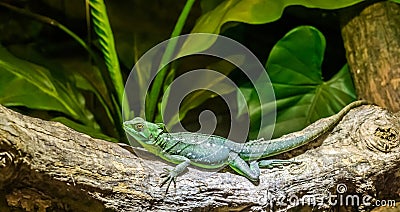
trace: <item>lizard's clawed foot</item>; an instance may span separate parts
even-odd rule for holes
[[[160,185],[160,187],[164,186],[168,181],[166,192],[167,193],[169,189],[171,182],[175,183],[174,184],[174,188],[176,188],[176,180],[177,176],[176,172],[173,171],[175,170],[169,170],[171,169],[164,168],[164,172],[161,174],[161,178],[165,178],[165,180],[163,180],[163,181]]]
[[[263,168],[273,168],[278,167],[276,168],[281,168],[285,165],[296,164],[301,164],[301,162],[297,161],[287,160],[274,159],[270,160],[265,160],[259,161],[259,163],[258,165]]]

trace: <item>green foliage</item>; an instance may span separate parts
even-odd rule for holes
[[[345,7],[364,1],[362,0],[226,0],[218,5],[211,1],[204,2],[202,6],[208,12],[199,18],[191,33],[212,33],[219,34],[223,25],[228,22],[240,22],[252,24],[263,24],[275,21],[280,18],[285,8],[292,5],[300,5],[311,8],[332,9],[336,9]],[[202,42],[197,42],[196,47],[192,46],[190,48],[198,48],[198,52],[206,49],[212,45],[215,42],[211,40],[205,40]],[[187,42],[193,45],[193,43],[189,38]],[[209,8],[216,7],[212,10]]]
[[[114,42],[114,38],[108,18],[106,7],[103,0],[90,0],[89,2],[91,9],[91,17],[93,21],[95,31],[99,38],[99,40],[109,75],[114,87],[116,94],[114,101],[115,104],[118,105],[123,102],[124,82],[122,78],[121,72],[120,68],[117,54]],[[116,107],[120,111],[123,109],[120,107]],[[117,113],[121,118],[121,113]]]
[[[33,48],[33,45],[27,46],[16,45],[12,48],[20,57],[29,59],[31,61],[20,59],[8,52],[5,48],[1,47],[1,63],[2,81],[0,88],[1,97],[0,103],[9,106],[23,106],[31,109],[43,111],[51,111],[49,119],[60,122],[79,131],[95,137],[115,141],[115,139],[105,135],[101,131],[108,127],[102,126],[102,130],[96,120],[105,119],[107,120],[101,120],[103,125],[107,122],[113,124],[121,122],[121,110],[119,106],[119,101],[114,95],[113,91],[118,91],[123,92],[123,83],[121,73],[119,69],[118,60],[113,42],[113,36],[108,21],[106,11],[101,2],[93,2],[94,20],[96,26],[96,30],[99,34],[101,47],[105,57],[106,65],[109,69],[109,76],[105,77],[113,79],[118,88],[113,89],[113,85],[108,86],[103,77],[99,68],[103,65],[97,54],[91,50],[87,44],[78,36],[65,26],[55,20],[2,2],[1,6],[7,7],[11,10],[32,18],[37,21],[54,26],[58,28],[70,36],[85,49],[96,63],[97,66],[88,65],[88,62],[80,64],[78,68],[74,67],[68,67],[64,70],[68,63],[64,60],[62,64],[52,58],[44,57],[42,53]],[[105,115],[96,113],[98,111],[88,109],[83,91],[88,91],[94,94],[102,107],[99,111],[105,112]],[[122,128],[118,125],[111,127],[122,132]],[[118,132],[114,131],[111,135],[118,137]],[[44,114],[38,111],[36,114]],[[123,133],[119,135],[124,137]]]
[[[100,138],[113,139],[100,133],[100,128],[95,119],[101,119],[108,118],[108,122],[112,124],[115,132],[110,134],[116,136],[125,137],[120,124],[122,120],[121,112],[123,100],[124,84],[114,40],[114,35],[111,29],[105,4],[103,0],[89,0],[91,16],[101,52],[103,53],[104,63],[99,58],[97,53],[91,50],[90,45],[86,44],[82,39],[65,26],[53,19],[1,2],[0,5],[8,8],[13,11],[58,28],[70,36],[88,51],[96,66],[85,67],[86,71],[72,69],[60,75],[68,76],[68,80],[56,75],[61,71],[54,71],[54,61],[46,60],[38,51],[33,54],[34,59],[22,50],[20,55],[24,55],[24,58],[32,59],[33,63],[14,57],[2,48],[2,53],[8,56],[1,59],[2,71],[7,71],[1,80],[5,80],[0,89],[5,92],[0,103],[10,106],[24,106],[33,109],[55,111],[61,113],[51,119],[61,122],[82,132]],[[150,92],[151,96],[149,109],[155,116],[159,93],[174,79],[174,71],[166,66],[156,79]],[[179,18],[171,35],[172,38],[180,34],[195,0],[188,0]],[[96,100],[103,107],[92,112],[88,110],[82,90],[95,94]],[[162,63],[168,60],[174,51],[175,43],[170,43],[163,56]],[[11,89],[15,90],[15,86],[34,91],[33,93],[29,93],[22,89],[7,93]],[[22,80],[18,78],[15,70],[26,75]],[[50,70],[34,63],[39,62],[46,65]],[[110,127],[102,125],[103,130]],[[168,80],[164,79],[167,72]],[[15,77],[19,80],[9,80]],[[105,65],[107,73],[104,70],[103,65]]]
[[[79,92],[78,89],[90,91],[94,93],[103,107],[111,123],[114,123],[112,112],[113,106],[111,102],[111,97],[107,95],[107,89],[99,69],[95,66],[86,68],[82,65],[78,66],[84,70],[91,69],[91,71],[82,71],[79,69],[68,68],[66,72],[56,78],[64,79],[66,75],[72,75],[73,82],[68,82],[72,87],[76,86],[75,92]],[[42,22],[60,29],[72,38],[84,48],[98,65],[102,65],[97,56],[85,42],[77,35],[65,26],[57,21],[48,17],[38,14],[1,2],[0,5],[5,7],[11,10],[29,17],[37,21],[30,24],[29,25],[32,31],[38,31],[34,26],[39,29],[43,28],[39,22]],[[50,70],[49,71],[53,72],[55,76],[61,72],[56,69],[60,69],[60,64],[55,63],[49,58],[45,58],[36,50],[30,46],[24,47],[14,48],[23,58],[30,58],[32,60],[41,64],[46,64]],[[98,130],[91,128],[90,125],[81,125],[78,127],[77,123],[73,123],[72,121],[67,121],[61,117],[56,117],[57,120],[81,132],[84,132],[90,135],[96,134],[95,138],[100,136]],[[23,106],[31,107],[28,104]],[[15,30],[13,26],[11,32]],[[24,72],[29,73],[29,69]],[[22,33],[29,34],[25,32]]]
[[[155,79],[154,78],[154,83],[151,89],[146,102],[149,102],[146,106],[146,115],[147,120],[154,120],[154,117],[156,117],[155,112],[158,104],[159,96],[162,91],[166,76],[168,71],[168,67],[166,63],[171,58],[176,46],[176,40],[168,43],[165,51],[162,57],[161,63],[158,68],[161,69]],[[195,1],[196,0],[187,0],[187,1],[180,15],[172,33],[171,38],[175,37],[180,35],[187,18],[192,7]],[[173,69],[169,69],[170,73],[168,74],[170,79],[174,76]]]
[[[0,5],[25,16],[32,17],[40,22],[57,27],[70,36],[89,53],[91,59],[82,59],[86,62],[78,68],[65,67],[65,61],[55,61],[43,55],[41,61],[33,59],[42,52],[38,51],[33,54],[27,53],[22,57],[10,49],[0,48],[0,103],[9,106],[21,106],[37,110],[51,111],[50,119],[61,122],[80,131],[95,137],[116,141],[101,132],[122,140],[125,136],[120,125],[122,120],[121,113],[123,98],[124,82],[115,45],[114,37],[118,38],[111,29],[106,8],[103,0],[89,0],[91,15],[103,60],[99,57],[99,53],[90,48],[91,44],[84,41],[65,26],[52,19],[4,3]],[[330,81],[322,81],[321,65],[325,48],[325,39],[319,31],[311,27],[299,27],[287,34],[273,49],[267,63],[267,68],[277,96],[279,110],[276,127],[275,136],[299,129],[320,117],[334,113],[342,106],[355,98],[350,76],[346,65]],[[204,13],[197,21],[191,32],[200,32],[221,33],[229,22],[242,22],[252,24],[268,23],[280,18],[284,9],[290,5],[301,5],[314,8],[332,9],[345,7],[363,1],[359,0],[320,1],[322,0],[203,0],[200,5]],[[160,118],[160,113],[163,109],[160,102],[161,93],[168,100],[168,91],[164,91],[175,77],[175,73],[179,68],[178,63],[165,64],[172,56],[175,51],[175,43],[171,42],[163,53],[161,64],[144,64],[164,67],[153,83],[147,97],[146,114],[149,121]],[[203,90],[192,93],[181,102],[179,114],[168,125],[172,125],[183,119],[192,110],[197,108],[217,95]],[[272,113],[271,104],[259,105],[257,96],[252,87],[245,83],[241,89],[248,101],[252,123],[252,129],[256,129],[261,108]],[[170,37],[174,37],[180,35],[195,1],[187,0]],[[226,61],[207,65],[209,69],[219,69],[225,76],[236,72],[234,67]],[[194,42],[188,41],[191,50],[197,47],[199,51],[208,48],[214,41]],[[144,89],[143,81],[149,73],[145,72],[146,67],[138,67],[139,72],[137,81],[139,89]],[[221,86],[221,78],[204,79],[209,83],[206,87]],[[246,105],[239,103],[239,110],[243,112]],[[36,38],[40,46],[45,39]],[[261,131],[271,130],[273,126],[268,126]],[[54,48],[61,48],[53,43],[48,43]],[[232,89],[226,89],[225,93],[232,93]],[[34,36],[41,36],[38,29]],[[57,65],[64,67],[58,70]],[[138,50],[135,45],[132,50]]]
[[[60,78],[56,75],[52,75],[50,71],[43,67],[15,57],[7,51],[4,47],[0,46],[0,104],[8,106],[24,106],[33,109],[56,111],[62,113],[76,121],[81,123],[91,128],[91,132],[98,132],[100,128],[96,122],[92,113],[85,108],[85,100],[80,92],[74,87],[73,83],[64,78]]]
[[[309,26],[301,26],[292,30],[283,37],[273,48],[270,54],[266,65],[268,73],[274,89],[278,108],[277,120],[275,126],[274,137],[278,137],[287,133],[299,130],[320,118],[331,115],[337,112],[345,105],[356,99],[356,97],[350,74],[346,65],[331,79],[325,82],[322,78],[321,67],[325,49],[325,39],[321,32],[314,28]],[[270,105],[259,105],[257,98],[257,94],[247,86],[243,86],[242,89],[248,101],[253,130],[258,128],[256,123],[260,120],[260,109],[269,109]],[[261,129],[261,131],[273,129],[273,126],[267,126],[266,129]],[[254,136],[256,132],[252,132],[250,136]]]

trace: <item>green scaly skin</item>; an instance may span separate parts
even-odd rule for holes
[[[317,138],[333,128],[351,109],[367,103],[364,101],[356,101],[346,106],[338,113],[332,116],[318,120],[312,125],[320,127],[308,127],[301,131],[293,133],[285,137],[264,141],[252,141],[245,143],[237,143],[219,136],[188,132],[168,133],[164,131],[164,124],[148,122],[139,117],[124,122],[124,128],[127,133],[135,139],[148,151],[168,161],[179,165],[170,170],[166,168],[162,177],[167,178],[162,182],[161,186],[168,182],[167,191],[171,183],[176,181],[176,177],[185,170],[188,165],[192,165],[204,168],[217,168],[228,165],[238,173],[253,181],[259,181],[260,168],[271,168],[298,162],[286,160],[256,160],[276,155],[299,147]],[[249,164],[245,161],[252,161]]]

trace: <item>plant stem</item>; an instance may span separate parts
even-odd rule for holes
[[[168,70],[168,66],[163,65],[169,60],[170,60],[173,53],[175,49],[177,40],[173,40],[168,42],[167,46],[160,63],[159,68],[163,67],[158,73],[155,79],[152,87],[150,93],[148,100],[149,104],[146,106],[147,110],[146,114],[146,118],[151,121],[154,119],[158,101],[162,87],[166,74]],[[187,1],[176,23],[173,31],[171,35],[171,38],[175,37],[180,35],[189,13],[195,1],[196,0],[187,0]]]

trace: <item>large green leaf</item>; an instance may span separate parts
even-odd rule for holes
[[[289,132],[299,130],[320,118],[334,114],[345,105],[356,98],[355,93],[350,74],[346,65],[333,78],[325,83],[322,78],[321,67],[325,49],[325,39],[321,32],[312,27],[307,26],[303,26],[294,29],[284,36],[273,48],[267,62],[267,70],[272,82],[276,96],[278,109],[277,124],[276,122],[274,135],[279,136]]]
[[[339,111],[342,107],[355,99],[355,92],[350,74],[346,65],[332,78],[326,82],[322,79],[321,67],[325,49],[325,37],[316,29],[309,26],[300,26],[287,33],[272,49],[266,65],[269,76],[273,85],[276,97],[278,111],[276,125],[275,123],[274,138],[303,128],[316,120],[333,114]],[[254,94],[247,92],[250,114],[252,122],[259,122],[259,110],[263,108],[268,108],[268,105],[258,105],[251,99],[255,99]],[[272,129],[272,125],[265,128]]]
[[[8,50],[14,55],[21,59],[27,60],[36,64],[40,64],[50,70],[53,78],[63,79],[63,82],[71,81],[77,89],[93,92],[96,96],[105,111],[105,113],[112,124],[114,124],[114,116],[112,115],[113,107],[108,91],[102,76],[100,70],[97,66],[93,66],[87,58],[77,57],[63,57],[48,55],[44,55],[36,49],[34,45],[13,45],[8,47]],[[54,44],[51,46],[61,52],[65,45],[71,45],[69,44]],[[93,110],[97,120],[101,119]],[[53,54],[58,56],[58,53]],[[96,108],[100,108],[98,105]]]
[[[310,88],[303,89],[301,85],[289,85],[287,86],[294,90],[299,87],[299,93],[295,92],[290,96],[283,98],[277,98],[277,105],[278,109],[277,120],[275,125],[274,136],[279,136],[302,129],[313,122],[323,117],[327,117],[336,113],[346,105],[356,99],[355,91],[353,86],[352,81],[347,65],[345,65],[331,80],[310,86],[303,85]],[[286,89],[284,88],[276,88],[275,90]],[[303,91],[308,90],[308,93]]]
[[[200,2],[200,6],[203,14],[204,14],[212,10],[218,6],[218,5],[224,1],[225,0],[201,0]]]
[[[221,27],[228,22],[240,22],[252,24],[265,24],[276,20],[280,18],[285,8],[291,5],[300,5],[311,8],[332,9],[336,9],[345,7],[364,1],[362,0],[225,0],[216,7],[199,18],[191,33],[210,33],[219,34]],[[202,42],[191,42],[190,37],[186,43],[191,46],[191,50],[195,48],[201,51],[211,46],[214,42],[214,40],[202,40]]]
[[[121,73],[117,53],[115,47],[114,38],[108,18],[106,7],[103,0],[90,0],[89,2],[91,9],[91,13],[95,31],[99,39],[99,40],[106,64],[108,72],[114,86],[116,93],[117,105],[122,104],[122,100],[124,91],[124,82]]]
[[[92,113],[85,108],[85,101],[83,97],[68,80],[55,78],[46,68],[37,65],[24,60],[18,59],[8,52],[4,47],[0,46],[0,103],[7,106],[23,106],[34,109],[57,111],[62,113],[94,129],[99,130],[99,126],[95,121]]]

